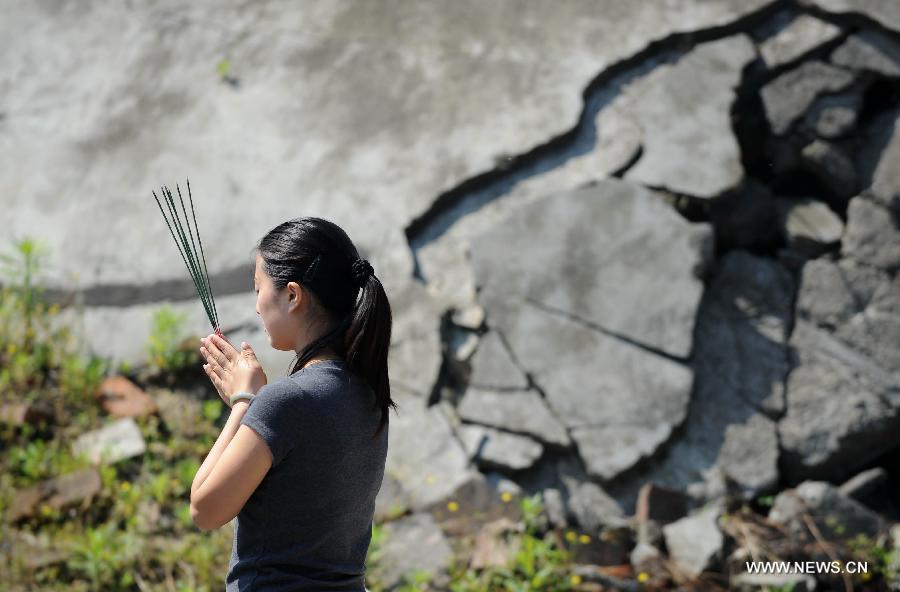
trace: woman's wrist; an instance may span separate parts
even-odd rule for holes
[[[238,391],[229,396],[229,404],[232,408],[239,403],[243,403],[249,405],[249,401],[256,395],[248,391]]]

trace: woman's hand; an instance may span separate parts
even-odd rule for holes
[[[202,366],[224,402],[230,406],[229,397],[237,392],[246,391],[254,394],[267,383],[267,378],[253,350],[247,342],[242,342],[240,351],[236,350],[228,341],[214,333],[202,339],[200,351],[207,363]]]

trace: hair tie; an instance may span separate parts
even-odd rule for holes
[[[351,265],[353,277],[357,285],[361,287],[365,283],[369,276],[375,274],[372,266],[366,259],[358,258]]]

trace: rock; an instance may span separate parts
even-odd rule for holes
[[[559,528],[565,528],[569,525],[566,515],[566,508],[563,499],[562,494],[559,489],[550,487],[542,490],[542,501],[544,506],[544,510],[552,527]]]
[[[34,486],[17,491],[10,504],[6,518],[11,523],[32,516],[44,504],[57,511],[78,505],[86,507],[94,496],[100,492],[102,485],[99,473],[95,468],[88,468],[48,480]]]
[[[656,348],[681,356],[689,352],[694,314],[702,285],[694,272],[707,262],[709,226],[689,224],[648,191],[620,180],[607,180],[585,189],[553,195],[514,212],[505,223],[473,242],[473,265],[481,286],[480,296],[492,327],[501,331],[519,367],[533,378],[556,417],[567,427],[592,475],[608,480],[656,451],[685,416],[692,379],[691,372],[683,365],[651,352]],[[545,343],[554,343],[555,356],[547,356]]]
[[[446,340],[448,352],[451,356],[454,362],[468,362],[478,346],[479,338],[475,333],[453,326],[448,329],[449,334]]]
[[[667,487],[651,482],[649,482],[642,486],[638,495],[635,516],[640,523],[650,520],[657,522],[668,523],[684,517],[688,511],[689,500],[682,490]]]
[[[156,412],[155,400],[135,384],[124,376],[112,376],[104,379],[98,390],[98,397],[105,412],[114,417],[120,418],[125,417],[142,417]]]
[[[663,531],[670,558],[676,563],[678,567],[691,577],[695,577],[704,571],[714,566],[715,562],[720,559],[723,548],[724,538],[718,526],[717,521],[721,511],[720,507],[715,504],[710,507],[699,511],[663,527]]]
[[[471,477],[473,469],[469,468],[466,455],[460,443],[454,435],[445,409],[439,405],[427,407],[424,399],[395,388],[391,396],[398,405],[396,417],[392,413],[385,473],[398,481],[409,500],[413,510],[418,510],[436,502],[444,500],[460,485]]]
[[[751,499],[777,486],[779,477],[778,468],[779,451],[776,424],[764,414],[751,415],[742,423],[731,423],[726,427],[723,445],[718,457],[717,462],[726,480],[727,487],[735,491],[745,500]]]
[[[479,329],[484,324],[485,313],[484,309],[478,305],[473,303],[460,310],[454,310],[452,317],[453,322],[457,325],[461,327],[473,330]]]
[[[778,430],[782,453],[780,462],[791,482],[812,478],[846,478],[876,457],[900,445],[900,392],[896,376],[887,372],[865,355],[859,353],[830,334],[801,319],[795,325],[789,345],[797,352],[797,364],[789,374],[787,384],[787,411],[779,421]]]
[[[785,241],[790,248],[809,257],[816,257],[841,240],[844,228],[842,219],[836,214],[824,203],[812,198],[805,198],[799,200],[777,199],[777,205],[780,222],[779,226]]]
[[[850,158],[836,144],[820,139],[816,139],[801,150],[801,159],[803,167],[819,180],[832,193],[841,199],[848,199],[857,194],[859,187],[858,175]]]
[[[129,458],[143,454],[146,450],[146,444],[139,428],[133,418],[128,417],[107,424],[102,428],[83,434],[76,439],[72,447],[74,455],[85,454],[90,461],[95,464],[111,464]]]
[[[729,589],[741,592],[755,592],[761,590],[790,590],[794,592],[812,592],[816,590],[816,580],[813,576],[801,573],[793,574],[763,574],[739,573],[731,578]]]
[[[830,541],[852,539],[861,533],[872,538],[886,529],[888,525],[880,516],[854,500],[841,493],[839,489],[830,483],[822,481],[805,481],[793,489],[785,490],[777,495],[768,514],[769,520],[785,525],[794,536],[803,539],[810,540],[814,538],[804,516],[808,516],[814,523],[823,538]]]
[[[627,520],[622,509],[616,501],[611,497],[598,484],[588,481],[579,481],[570,477],[563,477],[567,490],[567,507],[569,515],[574,523],[578,524],[582,530],[592,536],[596,536],[600,528],[617,528],[627,525]]]
[[[866,30],[851,36],[831,54],[831,63],[852,70],[872,72],[883,76],[896,78],[900,76],[900,45],[884,34],[874,30]]]
[[[527,378],[516,364],[509,350],[496,330],[488,332],[482,336],[479,346],[471,362],[472,370],[469,381],[470,386],[489,389],[506,389],[525,390],[529,386]]]
[[[429,513],[417,513],[383,525],[385,540],[380,551],[377,573],[378,579],[388,590],[402,583],[403,578],[416,571],[423,571],[430,575],[434,584],[447,581],[447,573],[453,554],[452,550],[439,527]]]
[[[822,258],[807,262],[803,267],[800,287],[797,299],[797,313],[803,318],[809,320],[822,327],[833,330],[851,320],[853,316],[863,312],[874,300],[876,294],[890,284],[889,278],[885,272],[856,262],[850,259],[842,259],[837,262]]]
[[[839,490],[840,494],[864,504],[866,499],[871,493],[887,484],[888,480],[888,473],[883,467],[875,467],[859,473],[840,485]]]
[[[10,529],[10,538],[12,547],[18,556],[23,559],[26,568],[33,571],[54,565],[67,563],[71,555],[70,549],[64,545],[54,544],[46,532],[40,532],[34,533],[23,530]]]
[[[809,61],[779,76],[764,86],[760,92],[765,112],[774,134],[781,135],[785,134],[797,119],[804,114],[819,96],[828,93],[835,93],[848,87],[855,79],[854,74],[819,61]]]
[[[896,215],[900,215],[900,154],[900,126],[896,125],[900,117],[900,111],[891,111],[875,118],[869,127],[869,133],[865,140],[867,149],[861,150],[857,162],[859,168],[862,172],[862,183],[873,200],[893,211]]]
[[[774,69],[794,61],[837,38],[841,32],[838,27],[814,17],[802,14],[797,17],[787,26],[761,44],[759,50],[763,61],[769,69]]]
[[[847,214],[847,223],[842,243],[841,255],[845,257],[851,257],[857,261],[887,270],[892,270],[900,267],[900,230],[891,211],[863,196],[857,196],[850,201]]]
[[[804,119],[804,125],[815,135],[821,138],[833,140],[843,137],[854,131],[862,104],[863,94],[857,89],[852,89],[846,92],[834,95],[828,95],[819,97],[808,110]]]
[[[391,370],[391,385],[396,384],[425,398],[429,396],[437,382],[443,360],[440,338],[441,314],[436,302],[430,297],[421,283],[407,278],[389,297],[392,310],[391,346],[389,350],[389,366]]]
[[[11,403],[0,405],[0,423],[12,426],[22,426],[26,424],[36,426],[43,422],[49,424],[54,421],[54,412],[49,406],[30,402],[23,403]]]
[[[491,426],[513,432],[521,432],[544,442],[561,446],[569,446],[571,442],[565,428],[552,414],[541,397],[535,391],[502,392],[479,389],[470,387],[466,391],[458,407],[458,412],[461,418],[467,421]]]
[[[499,315],[503,308],[490,304],[501,299],[507,309],[511,295],[526,300],[524,306],[538,305],[569,314],[608,330],[682,358],[690,352],[690,335],[697,304],[702,293],[702,283],[696,276],[712,258],[712,228],[706,224],[690,224],[664,203],[658,194],[621,180],[608,179],[588,188],[556,193],[514,211],[501,223],[472,240],[472,263],[481,291],[480,298],[492,326],[501,330],[515,355],[517,350]],[[527,372],[531,369],[516,355],[520,367]],[[572,241],[576,241],[579,249],[571,249]]]
[[[460,438],[469,457],[481,467],[505,469],[510,470],[523,470],[533,465],[543,455],[543,446],[532,438],[511,433],[484,426],[465,424],[459,427]]]
[[[892,0],[800,0],[800,4],[839,15],[861,15],[895,31],[900,31],[900,7]]]
[[[505,535],[509,532],[521,532],[522,526],[506,518],[501,518],[483,526],[476,538],[469,565],[473,569],[483,569],[489,567],[505,567],[518,550],[519,545],[508,543]],[[512,537],[512,543],[519,543],[522,538]]]
[[[743,34],[700,44],[675,64],[658,66],[642,80],[632,84],[623,91],[623,100],[627,100],[635,117],[645,129],[654,132],[645,136],[641,158],[625,175],[628,179],[648,186],[664,188],[672,192],[703,198],[713,198],[739,185],[743,177],[740,150],[732,130],[730,112],[744,67],[756,58],[755,48],[749,37]]]
[[[743,496],[766,492],[778,479],[778,442],[773,421],[784,409],[784,376],[789,371],[787,335],[792,316],[792,306],[795,289],[791,274],[777,262],[739,250],[726,253],[713,270],[696,319],[693,365],[695,377],[691,403],[685,424],[650,465],[618,481],[609,491],[619,500],[631,499],[646,482],[684,491],[698,502],[727,494],[730,486]],[[740,449],[754,440],[751,455]]]
[[[639,541],[635,546],[630,553],[630,563],[637,568],[646,563],[660,558],[662,554],[656,547],[648,543],[642,542]]]

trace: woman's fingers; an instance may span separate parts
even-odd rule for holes
[[[228,363],[229,359],[211,339],[207,338],[204,343],[207,353],[207,357],[220,366],[224,366]]]
[[[221,378],[217,375],[213,369],[210,364],[205,364],[203,367],[220,396],[224,395],[223,384]]]
[[[234,348],[232,344],[218,335],[212,334],[207,341],[211,341],[214,347],[225,356],[228,361],[232,360],[238,356],[239,352]]]

